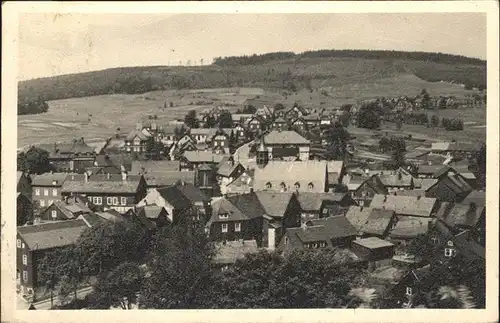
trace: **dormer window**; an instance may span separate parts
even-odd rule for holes
[[[311,190],[313,190],[314,186],[312,182],[311,181],[308,185],[308,189]]]
[[[229,214],[225,213],[221,213],[223,214],[219,214],[219,218],[222,219],[227,219],[229,218]]]
[[[297,181],[294,185],[295,190],[299,190],[300,188],[300,183],[298,182]]]
[[[270,182],[267,182],[266,185],[266,189],[271,189],[272,185]]]
[[[286,191],[286,185],[283,181],[280,185],[280,189],[283,191]]]

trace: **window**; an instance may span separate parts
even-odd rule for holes
[[[320,247],[324,248],[325,246],[326,248],[326,243],[324,242],[320,242]]]
[[[22,261],[24,265],[27,265],[27,256],[25,253],[22,257]]]
[[[102,205],[102,197],[94,197],[94,204],[98,205]]]
[[[23,241],[22,246],[21,248],[24,249],[25,247],[25,243]]]
[[[224,142],[222,140],[220,145],[222,146],[220,147],[224,147]]]
[[[314,186],[313,183],[309,183],[308,185],[308,189],[311,190],[313,190]]]
[[[267,182],[266,185],[266,189],[271,189],[272,186],[270,182]]]
[[[286,185],[283,181],[282,183],[281,181],[280,186],[281,191],[286,191]]]
[[[39,202],[41,207],[44,207],[45,205],[45,200],[40,200]]]
[[[35,189],[35,194],[36,196],[40,196],[40,189],[36,188],[38,189]]]
[[[113,197],[113,205],[119,205],[119,198],[117,197]]]
[[[448,246],[453,247],[454,245],[452,241],[448,241],[447,244]]]
[[[111,197],[107,197],[106,202],[107,200],[107,205],[112,205],[113,201],[113,198]]]
[[[27,271],[23,271],[23,281],[26,282],[28,281],[28,275]]]
[[[412,294],[412,288],[410,287],[406,287],[406,295],[411,296]]]
[[[285,245],[288,245],[288,237],[286,236],[285,235],[284,240]]]
[[[227,233],[228,231],[228,224],[222,224],[221,228],[222,226],[222,231],[223,233]]]
[[[44,189],[44,196],[49,196],[49,190],[48,189]]]
[[[57,196],[57,189],[52,189],[52,196]]]
[[[121,197],[121,205],[126,205],[127,204],[127,200],[126,197]]]
[[[219,218],[222,219],[228,219],[229,217],[229,215],[227,214],[219,214]]]
[[[56,210],[52,210],[51,213],[52,218],[57,218],[57,211]]]
[[[239,223],[235,223],[235,232],[240,232],[241,230],[241,223],[237,222]]]
[[[445,248],[444,252],[446,257],[452,257],[454,255],[455,251],[454,249],[449,248]]]
[[[21,248],[21,240],[19,239],[17,239],[17,248]]]
[[[295,190],[299,190],[300,189],[300,185],[297,181],[294,185]]]
[[[313,243],[313,248],[318,248],[318,244],[317,243]]]

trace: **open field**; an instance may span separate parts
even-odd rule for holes
[[[122,133],[126,133],[135,127],[136,123],[150,115],[157,115],[159,125],[165,125],[174,120],[183,118],[187,111],[193,109],[199,111],[221,104],[230,104],[229,110],[234,112],[246,98],[258,97],[274,102],[283,102],[287,107],[298,101],[304,107],[329,109],[347,103],[384,96],[416,95],[422,88],[426,88],[431,95],[454,95],[459,98],[474,92],[464,90],[461,86],[444,82],[433,83],[422,80],[413,75],[404,73],[380,78],[372,77],[344,82],[334,81],[338,84],[316,88],[312,92],[304,89],[285,96],[282,91],[263,90],[262,88],[229,88],[155,91],[142,94],[114,94],[49,101],[49,109],[47,113],[35,115],[18,115],[18,148],[34,144],[67,141],[84,136],[87,142],[102,141],[116,134],[116,128],[120,128]],[[441,129],[433,130],[422,126],[404,125],[402,132],[427,133],[430,139],[441,138],[447,140],[452,139],[468,141],[481,140],[485,135],[485,113],[484,109],[461,110],[450,110],[428,111],[429,114],[435,113],[442,117],[458,117],[467,122],[476,122],[466,125],[466,130],[461,132],[449,132]],[[394,124],[388,124],[383,127],[394,128]],[[170,101],[175,106],[169,107]],[[167,107],[163,109],[165,102]]]

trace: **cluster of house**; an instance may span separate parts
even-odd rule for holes
[[[148,140],[170,142],[175,152],[170,160],[133,160],[126,154],[108,154],[88,147],[83,140],[77,140],[68,146],[56,145],[47,148],[51,162],[56,166],[56,172],[34,175],[17,172],[17,219],[32,219],[27,223],[17,223],[17,283],[23,293],[33,292],[41,282],[37,282],[37,261],[48,251],[75,243],[83,231],[102,221],[135,221],[151,231],[166,225],[175,225],[178,218],[188,215],[203,223],[207,234],[217,245],[217,254],[213,260],[215,268],[225,270],[246,254],[264,249],[281,251],[285,254],[296,249],[346,248],[351,251],[353,260],[372,269],[371,278],[387,298],[409,299],[425,269],[420,260],[406,253],[405,246],[420,235],[432,236],[444,261],[461,254],[472,261],[484,259],[485,229],[485,193],[465,161],[451,162],[466,157],[467,153],[449,157],[451,152],[466,148],[441,144],[426,153],[409,157],[414,166],[390,170],[352,166],[346,161],[332,161],[316,158],[311,149],[313,144],[297,132],[280,127],[281,120],[300,120],[306,124],[311,113],[297,107],[276,111],[263,104],[253,115],[233,115],[234,129],[192,129],[180,138],[152,125],[138,128],[129,134],[121,147],[126,151],[142,152]],[[242,127],[241,137],[254,130],[257,137],[254,141],[242,140],[242,145],[233,151],[227,149],[230,135]],[[385,280],[379,277],[389,272],[399,272]],[[266,118],[270,128],[262,131]],[[432,158],[445,159],[438,162],[429,162]]]

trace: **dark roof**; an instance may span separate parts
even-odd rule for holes
[[[319,211],[324,200],[331,201],[340,202],[346,197],[347,193],[325,193],[303,192],[299,192],[301,193],[296,193],[296,195],[302,209],[302,210],[313,211]]]
[[[448,174],[448,176],[444,177],[435,184],[427,189],[437,186],[437,190],[439,191],[445,187],[452,191],[452,192],[458,196],[464,195],[469,193],[472,189],[470,185],[458,174]]]
[[[222,162],[220,166],[218,167],[217,174],[226,177],[230,177],[233,173],[238,167],[243,167],[240,163],[236,162],[225,161],[227,162]]]
[[[478,223],[481,217],[485,215],[485,206],[470,205],[464,204],[455,204],[443,202],[438,211],[436,215],[437,217],[448,225],[452,227],[461,226],[471,227],[475,227]]]
[[[82,220],[90,227],[91,227],[101,222],[103,220],[96,215],[92,213],[88,213],[90,214],[82,214],[77,217],[77,219],[81,219]]]
[[[161,197],[176,209],[187,209],[193,206],[192,205],[192,204],[188,198],[175,186],[168,186],[170,187],[166,187],[157,189],[157,190]]]
[[[41,250],[48,249],[70,245],[75,243],[85,229],[89,227],[86,222],[80,219],[68,220],[54,222],[50,222],[34,225],[17,227],[17,231],[18,233],[27,245],[30,250]]]
[[[381,235],[385,234],[395,216],[395,212],[391,210],[372,209],[372,211],[366,220],[360,231],[366,234],[370,234]]]
[[[32,178],[32,186],[62,186],[68,175],[68,173],[47,173],[39,175],[34,175]]]
[[[406,196],[384,195],[376,194],[373,198],[371,202],[370,206],[374,208],[384,208],[388,210],[394,210],[397,215],[402,215],[417,216],[430,217],[434,208],[436,204],[436,198]]]
[[[485,248],[477,243],[470,237],[470,233],[468,231],[464,231],[451,238],[455,244],[460,250],[465,257],[470,260],[478,259],[483,260],[485,259]]]
[[[355,236],[357,231],[344,216],[333,216],[331,217],[308,221],[305,225],[299,228],[287,228],[288,235],[291,240],[295,240],[296,244],[300,240],[299,246],[304,243],[325,241],[331,247],[331,239]],[[295,241],[291,241],[292,247]]]
[[[388,191],[387,190],[385,186],[378,176],[379,175],[374,175],[364,180],[364,182],[359,186],[363,185],[363,183],[369,186],[378,194],[387,194]]]
[[[211,201],[211,198],[207,196],[197,187],[190,183],[185,183],[183,184],[179,184],[175,185],[176,189],[180,191],[192,204],[194,204],[198,202],[202,202],[206,203]]]
[[[266,212],[255,193],[248,193],[250,194],[245,194],[222,198],[212,203],[212,207],[213,213],[210,222],[231,221],[239,221],[252,219],[263,216]],[[220,219],[218,215],[228,213],[229,215],[229,219]]]
[[[450,166],[446,165],[440,165],[441,167],[437,169],[436,170],[433,174],[433,178],[439,178],[447,173],[453,169]]]
[[[136,214],[140,216],[141,215],[142,215],[148,219],[158,219],[164,209],[163,207],[156,205],[144,205],[146,206],[138,207],[136,209]]]
[[[417,170],[417,174],[433,175],[440,171],[446,170],[447,166],[449,168],[448,166],[440,164],[433,164],[431,165],[419,165]]]

